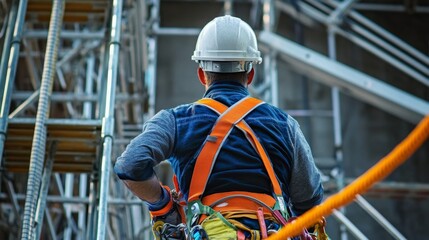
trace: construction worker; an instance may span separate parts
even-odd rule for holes
[[[314,163],[310,148],[301,131],[297,121],[281,110],[260,100],[250,97],[247,87],[252,82],[254,75],[253,65],[261,63],[262,59],[258,50],[256,37],[250,26],[239,18],[228,16],[222,16],[214,19],[205,26],[199,35],[192,59],[199,63],[198,78],[205,87],[204,98],[196,102],[161,111],[144,124],[143,132],[133,139],[116,162],[114,169],[117,175],[134,194],[146,203],[153,217],[153,228],[156,239],[262,239],[275,232],[293,216],[298,216],[321,202],[323,195],[320,174]],[[154,166],[167,158],[177,177],[180,193],[172,194],[169,188],[161,185],[153,170]],[[186,210],[186,217],[182,207]]]

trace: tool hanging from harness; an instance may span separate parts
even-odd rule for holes
[[[181,230],[184,234],[182,239],[192,239],[199,240],[234,239],[243,240],[248,239],[255,240],[264,239],[278,230],[280,226],[285,225],[290,217],[283,197],[281,188],[268,156],[263,147],[252,130],[243,119],[247,114],[265,102],[254,98],[248,97],[241,100],[229,108],[213,99],[206,98],[199,100],[195,104],[206,106],[220,115],[203,145],[195,164],[189,191],[186,217],[187,229],[182,229],[183,225],[178,225],[174,228],[169,229]],[[222,146],[234,127],[240,129],[261,158],[273,188],[273,195],[240,191],[217,193],[202,197],[215,162]],[[259,223],[259,228],[254,229],[244,224],[239,220],[244,218],[251,219]],[[300,239],[310,240],[315,239],[327,239],[320,233],[318,237],[314,239],[306,230],[301,234]],[[324,232],[324,225],[316,229]],[[162,237],[156,239],[171,239]]]

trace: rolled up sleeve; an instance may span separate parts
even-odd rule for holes
[[[120,179],[124,180],[143,181],[148,179],[153,176],[154,172],[153,167],[170,156],[174,146],[175,132],[175,122],[173,114],[166,110],[162,110],[144,124],[142,133],[140,134],[132,140],[121,155],[117,160],[114,166],[114,171]]]

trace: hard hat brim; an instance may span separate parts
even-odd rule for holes
[[[248,62],[261,63],[262,61],[259,51],[255,52],[254,56],[249,56],[248,52],[231,50],[229,51],[194,51],[194,55],[190,58],[193,60],[198,62],[199,61],[244,61]]]

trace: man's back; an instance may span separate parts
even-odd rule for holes
[[[313,165],[306,163],[312,160],[311,153],[307,145],[303,146],[301,142],[297,142],[301,136],[297,136],[300,132],[298,124],[292,118],[282,111],[268,104],[264,104],[255,109],[244,118],[245,122],[251,127],[268,154],[278,179],[282,186],[285,200],[288,201],[290,194],[294,194],[294,187],[289,185],[291,180],[299,183],[299,193],[303,199],[291,200],[297,203],[305,201],[309,203],[316,204],[320,202],[322,191],[321,187],[314,184],[320,183],[319,175],[307,176],[306,171]],[[214,193],[234,191],[247,191],[272,195],[272,186],[265,169],[259,156],[239,129],[233,128],[228,138],[222,146],[211,174],[204,195],[209,195]],[[189,186],[196,159],[204,142],[209,134],[219,115],[212,110],[204,106],[193,104],[188,104],[169,110],[173,113],[176,125],[175,138],[175,143],[170,160],[186,198],[188,193]],[[232,82],[221,82],[215,84],[208,89],[204,97],[215,99],[225,105],[230,106],[248,95],[247,89],[239,84]],[[292,180],[290,175],[294,170],[295,175]],[[298,152],[306,156],[296,157]]]

